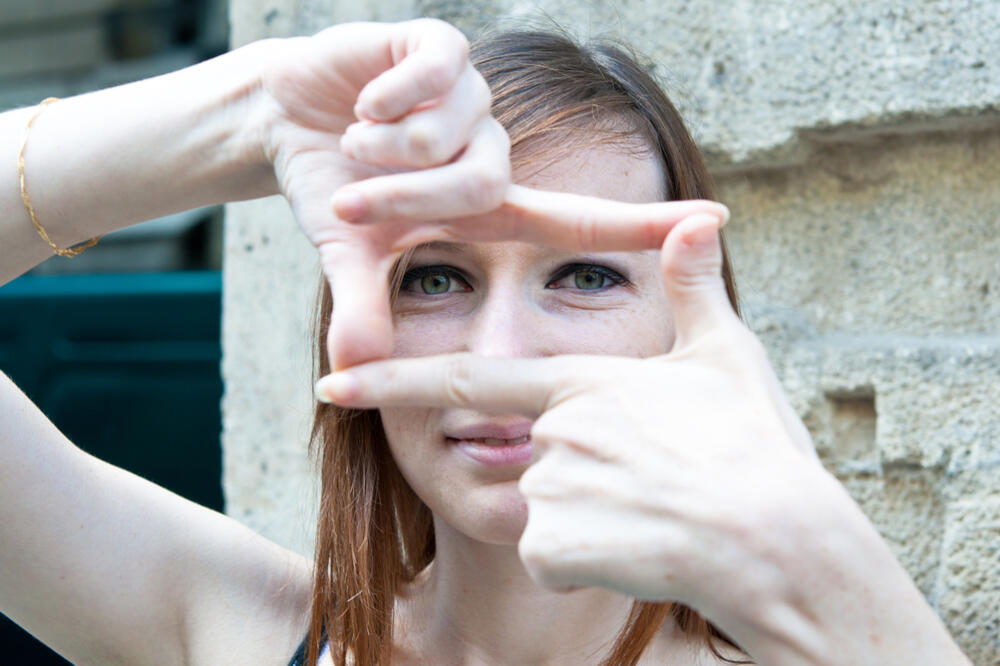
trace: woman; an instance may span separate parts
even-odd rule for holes
[[[696,617],[685,611],[664,624],[665,606],[643,606],[615,648],[615,634],[630,618],[631,598],[683,601],[703,611],[761,663],[917,660],[962,663],[958,650],[860,512],[808,454],[808,439],[784,402],[758,348],[735,320],[719,281],[718,208],[708,203],[645,203],[706,194],[689,147],[658,141],[686,137],[682,129],[663,133],[614,108],[535,136],[522,154],[554,160],[519,166],[515,176],[525,184],[621,199],[639,206],[508,187],[507,136],[489,115],[488,93],[456,32],[436,22],[341,26],[311,38],[260,43],[192,69],[136,85],[0,116],[0,148],[25,157],[21,182],[3,177],[2,265],[7,279],[45,258],[39,226],[58,248],[147,217],[217,201],[284,192],[321,257],[334,297],[328,369],[394,355],[471,351],[487,356],[547,356],[565,352],[615,354],[652,359],[503,359],[512,377],[497,376],[496,359],[416,360],[372,364],[324,379],[323,395],[357,406],[379,405],[385,440],[369,414],[317,412],[325,485],[315,581],[311,564],[226,519],[74,450],[8,381],[0,393],[0,609],[77,663],[284,663],[309,630],[311,661],[318,657],[326,629],[335,662],[372,663],[393,646],[393,662],[597,662],[601,660],[694,663],[714,658]],[[776,545],[811,546],[801,507],[817,510],[839,538],[802,550],[802,564]],[[526,512],[514,485],[519,478],[533,512],[520,549],[531,575],[546,586],[599,586],[560,596],[529,582],[514,550]],[[767,483],[791,494],[759,493],[758,503],[731,463],[764,459]],[[753,509],[742,516],[704,491],[706,469]],[[443,237],[453,242],[420,247],[401,262],[391,307],[386,279],[400,249]],[[664,459],[663,433],[682,434],[691,456]],[[736,431],[706,426],[705,408],[741,417]],[[598,389],[611,377],[638,395],[616,402]],[[595,251],[658,247],[666,236],[663,266],[649,253],[595,255]],[[665,396],[689,404],[675,423],[661,424]],[[597,138],[567,154],[557,147],[572,135]],[[684,470],[661,501],[662,470]],[[553,467],[579,484],[571,493],[553,481]],[[761,538],[769,518],[786,538]],[[718,637],[713,646],[727,657],[740,652]],[[767,455],[747,456],[748,444],[768,446]],[[539,463],[522,475],[531,446]],[[475,242],[503,238],[520,242],[489,246]],[[425,400],[446,408],[412,411]],[[368,438],[344,442],[337,430]],[[794,496],[798,507],[769,504]],[[703,633],[689,640],[684,622]]]

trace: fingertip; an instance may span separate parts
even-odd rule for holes
[[[338,219],[348,222],[356,222],[362,219],[368,210],[363,196],[358,190],[348,187],[339,190],[335,193],[332,199],[332,204],[333,210]]]
[[[356,377],[346,372],[336,372],[320,379],[315,386],[315,394],[318,401],[326,403],[345,403],[350,402],[356,398],[360,391],[360,385]]]
[[[729,221],[731,217],[731,212],[729,208],[725,204],[717,203],[721,210],[721,219],[720,227],[725,226]]]
[[[692,248],[705,248],[717,243],[718,234],[722,223],[720,218],[710,214],[698,213],[681,220],[668,234],[663,243],[664,261],[669,261],[669,256],[674,252],[677,245],[682,245]]]
[[[720,218],[707,214],[699,214],[690,217],[681,224],[681,238],[685,245],[692,247],[708,247],[717,243],[718,233],[722,223]]]
[[[363,88],[354,107],[354,114],[360,123],[369,123],[389,121],[394,119],[386,117],[384,110],[380,113],[380,109],[381,105],[372,101],[375,96],[370,90],[372,85],[370,84]]]
[[[370,122],[375,120],[373,119],[361,101],[362,97],[364,94],[364,88],[359,95],[359,98],[354,107],[353,112],[356,118],[360,121],[366,121]]]

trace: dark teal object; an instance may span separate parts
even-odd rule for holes
[[[102,459],[129,470],[194,501],[222,511],[220,431],[222,386],[220,372],[221,273],[208,271],[147,274],[24,276],[0,288],[0,367],[76,445]],[[5,619],[0,628],[0,663],[67,664],[53,654],[46,661],[13,630],[17,628]]]

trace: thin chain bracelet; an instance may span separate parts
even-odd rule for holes
[[[42,101],[35,112],[28,121],[25,126],[21,143],[17,158],[17,168],[21,197],[33,225],[40,236],[52,249],[55,255],[69,258],[77,256],[85,250],[97,244],[101,236],[95,237],[76,247],[61,248],[52,241],[37,217],[26,188],[25,167],[24,154],[32,124],[41,113],[45,106],[58,100],[60,98],[51,97]]]

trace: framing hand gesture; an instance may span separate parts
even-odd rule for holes
[[[545,587],[566,590],[581,586],[602,586],[639,599],[682,602],[704,613],[762,663],[884,663],[905,663],[905,655],[926,656],[921,650],[939,651],[943,663],[964,663],[937,618],[856,504],[819,463],[806,428],[789,405],[757,339],[737,318],[724,293],[717,218],[697,213],[674,226],[663,245],[661,268],[676,327],[676,344],[667,355],[644,359],[603,356],[559,356],[540,359],[493,359],[460,354],[369,363],[323,378],[316,387],[320,398],[351,407],[435,406],[527,415],[537,419],[532,427],[533,463],[520,477],[519,488],[529,506],[528,522],[519,543],[520,556],[532,578]],[[920,622],[939,631],[915,634]]]

